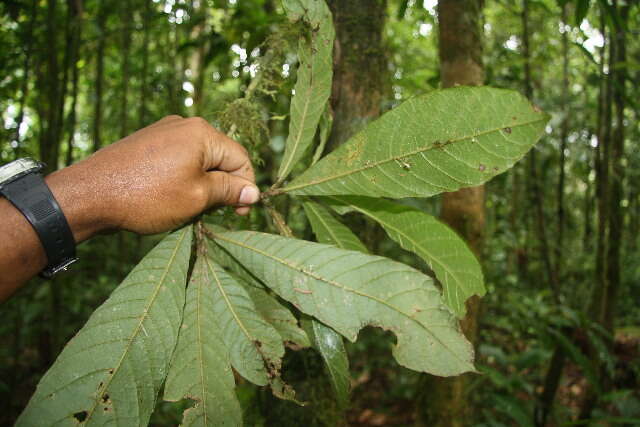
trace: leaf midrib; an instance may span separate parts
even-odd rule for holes
[[[521,127],[543,121],[544,117],[526,122],[494,128],[468,136],[451,139],[436,146],[432,144],[426,148],[422,148],[389,158],[372,162],[361,167],[338,174],[321,178],[304,183],[292,186],[285,187],[280,190],[284,193],[289,192],[310,186],[321,184],[325,182],[330,181],[361,172],[365,170],[377,167],[383,164],[399,160],[435,149],[439,149],[448,145],[481,136],[491,133],[500,131],[506,127],[514,128]]]
[[[339,239],[338,238],[333,232],[333,231],[324,220],[321,215],[317,212],[316,207],[311,203],[307,203],[304,205],[308,206],[320,222],[325,228],[327,232],[331,235],[331,238],[335,241],[337,246],[343,249],[346,249]]]
[[[253,337],[246,328],[243,322],[239,317],[230,301],[228,296],[221,283],[217,273],[215,271],[210,262],[210,258],[206,257],[206,261],[208,269],[213,275],[219,290],[225,301],[225,303],[232,314],[236,322],[243,332],[247,338],[251,343],[255,343],[255,339]]]
[[[312,38],[312,41],[308,47],[311,53],[310,58],[312,58],[310,62],[311,66],[309,73],[310,75],[309,80],[309,84],[307,88],[302,118],[299,124],[297,136],[295,138],[293,148],[290,153],[292,154],[282,163],[282,174],[279,180],[284,180],[290,171],[289,169],[295,155],[297,153],[298,147],[304,131],[304,124],[308,119],[308,108],[311,103],[311,95],[316,86],[314,76],[314,62],[313,60],[317,55],[312,47],[313,41],[316,38]],[[301,62],[298,69],[302,68],[303,64]]]
[[[202,331],[201,314],[202,292],[205,283],[209,283],[207,279],[207,269],[204,270],[205,278],[204,284],[199,282],[197,292],[196,319],[197,323],[198,345],[200,372],[202,396],[202,402],[204,425],[208,425],[207,418],[208,420],[207,405],[207,398],[204,374],[204,365],[203,346]]]
[[[308,270],[303,267],[298,267],[289,263],[285,260],[263,251],[257,248],[232,239],[226,238],[216,232],[211,232],[212,236],[218,239],[223,240],[254,252],[271,259],[293,270],[300,272],[320,281],[344,290],[373,300],[405,316],[418,325],[424,330],[436,341],[443,347],[447,349],[454,357],[464,364],[468,363],[463,360],[450,348],[425,326],[412,316],[399,308],[377,297],[343,285],[338,282],[321,277]]]
[[[182,235],[178,239],[172,253],[160,279],[157,283],[157,285],[151,298],[145,308],[138,324],[128,341],[124,351],[119,361],[113,369],[113,372],[105,382],[105,384],[102,390],[106,391],[118,372],[125,358],[129,352],[129,350],[134,340],[142,328],[144,322],[150,314],[150,308],[154,303],[165,280],[174,262],[181,244],[187,233],[188,227],[182,231]],[[97,395],[93,405],[87,413],[86,419],[88,423],[96,409],[100,400],[101,396]]]

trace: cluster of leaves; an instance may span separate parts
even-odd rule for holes
[[[308,34],[300,39],[298,78],[291,106],[289,135],[276,181],[265,198],[287,194],[302,203],[319,244],[287,237],[286,224],[279,224],[283,236],[251,231],[229,231],[216,224],[200,221],[169,234],[141,261],[66,347],[39,385],[17,425],[81,423],[96,424],[146,425],[162,388],[165,401],[192,399],[196,404],[184,413],[183,425],[240,425],[243,417],[235,393],[234,372],[258,386],[269,385],[276,396],[295,401],[294,393],[279,376],[286,346],[316,348],[327,362],[333,385],[342,402],[348,397],[348,363],[342,349],[342,336],[354,342],[362,328],[370,324],[393,332],[398,340],[392,351],[399,364],[417,371],[447,376],[473,371],[473,348],[460,331],[457,318],[464,315],[465,299],[485,293],[481,269],[473,254],[456,234],[427,213],[383,198],[425,197],[483,183],[512,166],[535,144],[549,119],[516,92],[487,88],[459,88],[437,91],[407,101],[365,128],[342,146],[316,162],[303,173],[287,183],[293,165],[305,160],[320,124],[320,133],[327,134],[326,106],[331,87],[333,31],[331,15],[325,2],[314,0],[284,0],[285,9],[291,20],[305,20]],[[404,264],[370,253],[358,238],[336,215],[355,211],[381,224],[391,239],[426,261],[443,289],[428,275]],[[282,219],[267,205],[277,223]]]

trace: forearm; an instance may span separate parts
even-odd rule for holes
[[[25,282],[43,270],[47,263],[47,259],[39,238],[34,229],[20,211],[4,198],[0,196],[0,237],[0,301],[4,301],[10,296]],[[85,174],[81,165],[76,165],[56,172],[46,177],[46,181],[67,219],[77,243],[86,240],[103,228],[103,222],[99,213],[96,208],[97,204],[95,198],[88,195],[90,186],[86,179]]]

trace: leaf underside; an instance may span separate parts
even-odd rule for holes
[[[284,188],[284,192],[297,195],[355,195],[396,198],[411,197],[426,197],[484,183],[496,175],[505,171],[526,154],[543,133],[548,116],[535,108],[521,95],[513,91],[484,87],[457,87],[435,91],[409,100],[377,119],[333,152],[323,158]]]
[[[465,301],[473,295],[483,296],[485,292],[482,270],[475,256],[464,241],[449,227],[434,217],[417,209],[382,199],[353,196],[327,196],[322,199],[332,206],[346,207],[353,211],[359,212],[381,224],[391,239],[397,242],[401,247],[422,257],[433,271],[443,287],[444,301],[459,317],[463,317],[466,310]]]
[[[331,13],[324,0],[306,0],[302,1],[285,1],[285,9],[292,20],[302,19],[311,26],[309,39],[302,37],[299,42],[298,52],[299,64],[295,89],[295,94],[291,101],[289,130],[284,153],[277,176],[279,182],[285,179],[294,167],[302,158],[311,146],[320,120],[331,92],[333,66],[332,59],[332,53],[335,34]]]
[[[276,376],[279,372],[282,357],[284,353],[284,347],[280,336],[273,326],[263,319],[258,313],[252,300],[243,286],[220,266],[212,260],[210,256],[206,256],[204,261],[210,278],[211,278],[214,304],[213,309],[213,316],[215,320],[215,327],[221,332],[223,341],[228,349],[231,363],[235,370],[246,379],[255,384],[263,386],[268,384],[272,376]]]
[[[242,413],[239,402],[235,394],[235,383],[227,349],[222,339],[221,333],[214,317],[213,279],[210,275],[203,256],[198,256],[187,289],[184,316],[177,343],[167,378],[164,391],[164,399],[168,401],[177,401],[188,398],[195,401],[195,406],[184,411],[182,426],[242,426]]]
[[[84,425],[99,425],[146,426],[155,405],[157,394],[164,380],[177,339],[185,300],[185,287],[191,246],[192,230],[190,226],[169,235],[145,256],[111,295],[107,301],[95,311],[86,324],[68,344],[40,382],[28,405],[17,421],[18,426],[41,425],[44,419],[50,425],[78,425],[79,420],[84,420]]]
[[[369,324],[393,331],[398,339],[392,353],[399,363],[411,369],[443,376],[455,375],[473,370],[473,348],[461,333],[455,315],[443,304],[441,295],[429,277],[403,264],[384,258],[341,249],[330,246],[262,233],[244,231],[223,233],[211,232],[216,242],[242,263],[253,274],[273,289],[279,296],[293,304],[303,312],[315,317],[350,340],[355,341],[359,330]]]

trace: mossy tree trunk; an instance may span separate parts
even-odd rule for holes
[[[387,61],[383,39],[383,31],[386,18],[387,0],[329,0],[328,3],[332,12],[336,33],[334,49],[334,71],[331,104],[334,116],[333,127],[328,148],[332,150],[342,143],[372,120],[380,115],[384,94],[388,92]]]
[[[440,0],[438,7],[439,29],[439,49],[442,87],[449,87],[460,85],[482,85],[484,81],[484,73],[482,61],[482,38],[481,19],[483,0]],[[465,390],[470,377],[470,373],[454,378],[427,377],[421,398],[420,413],[420,420],[425,426],[465,426],[470,420],[471,407]],[[478,186],[444,194],[442,198],[441,218],[464,238],[477,256],[481,256],[485,219],[485,186]],[[476,341],[480,301],[476,296],[467,301],[467,314],[461,323],[464,333],[471,342]]]

